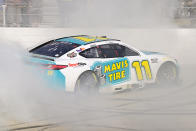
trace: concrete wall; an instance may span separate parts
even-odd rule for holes
[[[140,49],[156,51],[168,53],[170,55],[175,57],[182,63],[196,63],[194,59],[195,59],[196,55],[195,51],[196,47],[196,29],[122,29],[99,29],[94,28],[89,29],[83,28],[79,29],[63,28],[0,28],[0,38],[1,42],[17,43],[21,45],[25,48],[28,48],[40,43],[53,39],[60,37],[68,36],[73,35],[85,34],[98,36],[107,35],[108,37],[122,40],[122,41]]]

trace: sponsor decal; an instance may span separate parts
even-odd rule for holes
[[[151,63],[158,63],[158,58],[152,58],[151,61]]]
[[[78,53],[84,51],[85,49],[86,48],[81,48],[78,50],[76,50]]]
[[[170,59],[167,57],[162,58],[163,61],[168,61]]]
[[[126,58],[121,58],[123,59],[118,59],[110,61],[105,62],[101,63],[103,62],[98,62],[93,65],[92,67],[93,71],[96,67],[101,66],[101,72],[103,76],[104,74],[106,81],[105,85],[110,84],[116,84],[121,83],[130,79],[130,63],[128,59]]]
[[[67,65],[70,67],[72,67],[85,66],[87,64],[85,63],[79,62],[81,63],[76,63],[72,64],[70,63]]]
[[[84,66],[88,64],[85,63],[78,63],[79,66]]]
[[[78,66],[78,63],[74,64],[68,64],[69,67],[74,67]]]
[[[67,54],[68,57],[73,58],[77,56],[77,53],[72,52],[72,53]]]
[[[52,76],[54,73],[54,71],[48,71],[48,76]]]

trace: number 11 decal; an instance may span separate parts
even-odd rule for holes
[[[141,66],[139,61],[136,61],[132,63],[132,67],[135,68],[138,80],[140,81],[143,80],[143,76],[141,68],[142,66],[145,70],[145,72],[147,80],[151,80],[152,79],[152,75],[149,63],[147,60],[145,60],[141,62]]]

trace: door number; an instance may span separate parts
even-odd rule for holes
[[[150,63],[146,60],[145,60],[141,62],[141,65],[139,61],[135,61],[132,63],[132,67],[135,68],[136,74],[137,74],[137,78],[139,81],[143,80],[143,78],[142,69],[140,68],[144,68],[147,80],[151,80],[152,79],[152,75],[151,70],[149,64]]]

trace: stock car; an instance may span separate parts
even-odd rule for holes
[[[87,92],[91,91],[102,92],[111,92],[120,91],[134,87],[143,87],[149,84],[158,84],[175,83],[177,80],[179,75],[177,60],[163,53],[146,51],[142,51],[122,42],[119,40],[107,38],[106,36],[96,37],[97,36],[80,35],[76,36],[73,36],[55,39],[42,44],[29,50],[30,62],[41,67],[39,73],[43,75],[44,79],[46,79],[50,86],[57,88],[61,88],[69,92]]]

